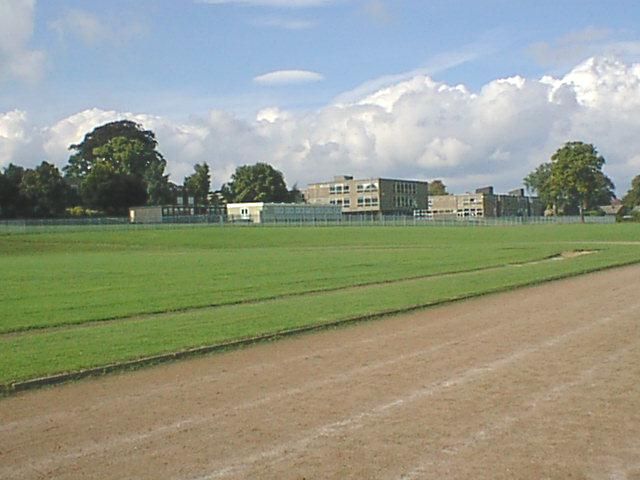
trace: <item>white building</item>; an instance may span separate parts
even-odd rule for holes
[[[340,221],[342,213],[340,206],[330,205],[314,205],[299,203],[274,203],[252,202],[250,203],[233,203],[227,204],[227,221],[232,222],[263,223],[278,223],[329,222]]]

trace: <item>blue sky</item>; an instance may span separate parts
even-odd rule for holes
[[[165,132],[172,176],[178,181],[195,161],[210,161],[220,180],[242,162],[272,161],[301,184],[332,175],[330,165],[344,165],[361,174],[444,178],[459,188],[472,188],[474,183],[489,181],[508,188],[535,164],[536,148],[542,161],[562,134],[581,132],[576,125],[525,139],[527,151],[483,144],[484,153],[518,165],[512,176],[491,176],[500,169],[494,163],[485,170],[478,154],[471,164],[457,157],[477,150],[473,135],[453,129],[448,121],[429,130],[430,140],[395,160],[388,152],[351,146],[357,134],[349,131],[353,123],[365,121],[354,108],[344,130],[321,135],[316,128],[336,105],[354,105],[387,87],[408,93],[402,83],[421,77],[450,88],[463,84],[470,102],[493,82],[516,76],[534,82],[546,75],[560,81],[591,57],[611,62],[593,65],[590,74],[615,76],[616,68],[628,77],[640,55],[638,29],[640,10],[636,1],[592,1],[292,0],[115,0],[105,1],[39,0],[3,0],[0,11],[0,65],[0,163],[34,163],[44,155],[61,164],[66,160],[52,145],[77,140],[78,130],[111,116],[134,116]],[[179,148],[191,143],[173,137],[180,133],[198,139],[218,137],[251,129],[255,150],[235,156],[233,145],[222,145],[217,153],[206,143],[211,160],[193,153],[182,154]],[[384,106],[390,115],[416,115],[416,122],[434,122],[431,112],[450,100],[424,93],[438,88],[421,84],[410,91],[417,101],[414,112]],[[627,185],[637,162],[630,152],[613,152],[618,185]],[[385,134],[363,122],[366,139],[378,146]],[[295,118],[295,141],[286,140],[284,121]],[[528,101],[521,85],[516,105]],[[555,110],[549,114],[559,126],[563,115]],[[586,106],[584,92],[576,87],[578,102]],[[323,162],[322,153],[332,151],[333,161]],[[584,133],[604,132],[596,123]],[[363,165],[367,152],[373,156],[369,169]],[[573,75],[572,85],[582,82],[585,75]],[[267,117],[273,128],[266,133],[262,125]],[[465,110],[457,113],[448,109],[464,123]],[[73,123],[77,129],[62,128],[61,122]],[[580,111],[566,111],[573,121]],[[302,149],[307,149],[304,158],[293,156]],[[422,158],[411,165],[410,154]],[[65,138],[51,138],[64,129]],[[266,109],[277,114],[260,115]],[[82,124],[76,119],[84,111]],[[267,151],[269,158],[255,152]]]

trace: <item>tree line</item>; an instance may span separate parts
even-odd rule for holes
[[[75,215],[125,215],[130,206],[175,204],[179,197],[192,198],[195,204],[201,206],[216,205],[219,196],[211,195],[211,172],[208,163],[196,164],[192,175],[186,177],[182,185],[173,184],[166,173],[167,162],[158,150],[155,133],[128,119],[101,125],[85,135],[81,143],[70,145],[71,156],[61,171],[54,165],[45,161],[33,169],[10,164],[0,172],[0,218],[42,218]],[[226,202],[260,201],[302,201],[302,193],[295,187],[288,191],[283,174],[264,162],[255,165],[239,167],[229,182],[224,185],[218,194]]]

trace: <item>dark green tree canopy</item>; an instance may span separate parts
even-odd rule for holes
[[[102,180],[108,175],[120,175],[119,179],[112,179],[121,187],[128,185],[136,190],[130,193],[131,198],[139,199],[138,186],[145,185],[147,203],[153,205],[169,202],[171,195],[168,178],[165,174],[166,160],[156,149],[157,143],[153,132],[142,128],[139,124],[126,120],[121,121],[112,122],[96,128],[85,136],[83,142],[70,146],[70,150],[73,152],[65,169],[66,177],[80,189],[83,200],[91,197],[87,189],[92,186],[105,185],[104,181],[96,183],[94,179],[85,185],[93,170],[98,164],[102,165],[99,175]],[[114,199],[114,204],[104,208],[111,211],[121,209],[120,202]],[[137,180],[124,182],[122,176],[135,178]],[[93,199],[91,204],[104,204],[104,201],[97,202]],[[104,199],[104,194],[96,192],[97,196]],[[104,165],[109,165],[110,169],[105,169]]]
[[[437,196],[440,195],[448,195],[446,187],[442,180],[437,179],[432,181],[428,185],[428,191],[429,195]]]
[[[109,214],[126,214],[128,207],[145,205],[147,198],[146,186],[142,178],[116,170],[113,165],[105,161],[97,161],[90,172],[80,186],[80,194],[84,205],[90,208],[97,209]]]
[[[630,189],[625,195],[622,200],[622,202],[626,209],[630,210],[637,206],[640,206],[640,175],[638,175],[633,178]]]
[[[25,171],[20,184],[20,192],[31,208],[32,215],[36,217],[44,217],[59,216],[63,214],[68,203],[68,199],[70,194],[70,188],[55,165],[42,161],[41,165],[32,170]]]
[[[222,194],[228,202],[287,202],[291,198],[282,173],[266,163],[258,163],[254,165],[238,167],[232,176],[230,182],[223,186],[222,190]]]
[[[97,159],[95,149],[103,146],[116,137],[122,137],[129,140],[134,140],[141,143],[144,153],[159,163],[164,160],[161,154],[156,151],[157,143],[154,132],[148,130],[144,130],[141,125],[135,122],[127,120],[120,120],[122,121],[111,122],[98,127],[86,134],[82,142],[78,144],[73,144],[69,148],[72,152],[68,166],[64,169],[67,176],[74,178],[82,178],[88,174],[91,168]],[[145,160],[149,162],[151,158]]]
[[[25,216],[29,208],[27,201],[22,195],[20,188],[21,183],[25,172],[24,168],[13,164],[9,164],[0,175],[0,218],[12,218]]]
[[[533,171],[526,176],[523,181],[526,188],[529,193],[537,195],[546,207],[553,207],[557,205],[557,200],[554,196],[551,187],[551,162],[547,162],[540,165]]]
[[[184,181],[184,187],[189,195],[194,197],[196,204],[200,205],[204,205],[208,204],[208,196],[210,188],[210,182],[211,178],[210,173],[210,169],[207,163],[203,163],[194,165],[194,174],[186,177]]]

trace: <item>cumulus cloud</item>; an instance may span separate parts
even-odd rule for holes
[[[34,82],[41,78],[44,70],[45,56],[44,52],[29,48],[29,42],[33,33],[35,0],[3,0],[0,4],[0,81],[12,78]]]
[[[587,57],[602,56],[614,56],[622,58],[632,57],[637,58],[640,54],[640,41],[620,39],[621,33],[608,29],[589,27],[584,29],[568,33],[550,42],[538,42],[529,46],[529,52],[538,63],[545,67],[563,67],[574,64]]]
[[[271,72],[258,76],[253,79],[255,83],[275,86],[293,84],[308,83],[320,81],[324,79],[322,75],[316,72],[304,70],[280,70]]]
[[[519,76],[491,81],[477,91],[436,81],[423,74],[393,84],[348,103],[332,104],[313,112],[286,111],[276,107],[261,109],[253,120],[243,120],[222,111],[212,111],[206,116],[180,123],[164,117],[92,109],[78,113],[40,130],[33,129],[23,111],[0,115],[0,162],[26,164],[20,156],[35,152],[38,143],[48,159],[62,166],[68,158],[67,145],[80,141],[85,133],[105,122],[123,118],[129,118],[156,132],[160,150],[168,160],[172,180],[180,182],[196,162],[209,162],[214,172],[214,185],[227,181],[236,166],[263,161],[283,171],[290,184],[297,182],[300,186],[344,173],[360,176],[381,176],[425,179],[442,178],[453,191],[462,191],[489,184],[502,191],[521,185],[523,177],[567,141],[580,140],[593,143],[606,158],[605,170],[617,184],[619,194],[624,194],[632,177],[640,172],[640,64],[628,64],[612,58],[592,58],[578,65],[560,78],[527,79]]]

